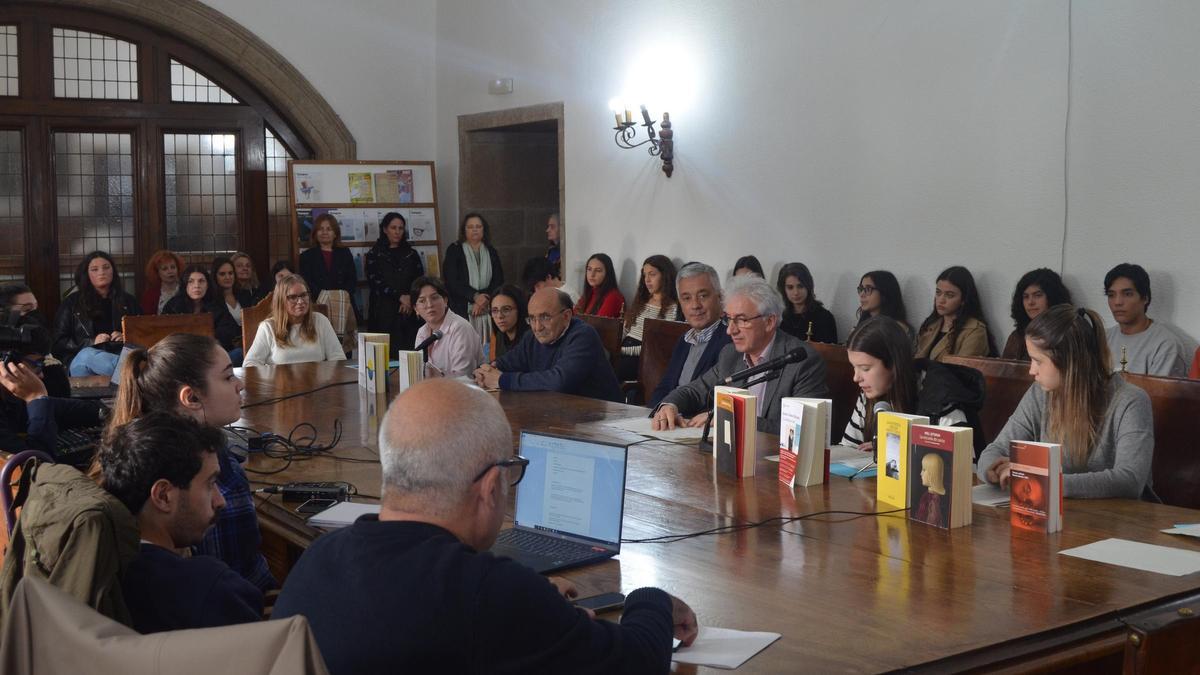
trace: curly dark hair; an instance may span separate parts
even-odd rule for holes
[[[1028,272],[1021,277],[1017,284],[1013,295],[1011,307],[1011,314],[1016,330],[1023,335],[1031,319],[1027,314],[1024,305],[1023,294],[1028,287],[1036,285],[1045,293],[1048,303],[1047,307],[1053,307],[1060,304],[1073,304],[1070,292],[1065,286],[1059,274],[1049,268],[1040,268]]]
[[[223,446],[224,436],[218,429],[204,425],[190,418],[168,413],[157,412],[145,415],[117,429],[100,452],[102,486],[136,516],[141,511],[155,482],[164,478],[177,487],[186,489],[200,470],[206,453],[215,453]]]

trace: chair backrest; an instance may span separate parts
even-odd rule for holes
[[[580,314],[576,316],[584,322],[593,327],[599,334],[602,344],[609,355],[614,371],[621,354],[622,328],[622,323],[621,319]]]
[[[271,308],[272,294],[268,293],[260,302],[251,307],[242,308],[242,345],[244,350],[248,352],[258,329],[260,323],[270,315]]]
[[[13,507],[14,500],[13,483],[20,476],[19,472],[27,461],[31,459],[36,459],[44,462],[53,463],[53,458],[44,452],[36,450],[24,450],[11,456],[0,470],[0,494],[0,502],[3,506],[7,533],[11,534],[17,515]]]
[[[993,441],[1016,409],[1021,400],[1033,382],[1028,361],[979,357],[950,356],[945,358],[945,362],[969,367],[979,371],[983,375],[985,382],[985,398],[983,407],[980,413],[980,424],[985,444]]]
[[[659,384],[666,370],[675,347],[683,335],[691,328],[686,322],[681,322],[650,318],[645,318],[643,329],[643,340],[638,372],[638,376],[643,402],[648,403],[654,390]]]
[[[842,345],[810,342],[810,346],[814,348],[825,362],[827,374],[827,385],[830,391],[832,402],[832,428],[830,432],[831,442],[835,443],[839,442],[851,417],[861,389],[853,380],[853,368],[848,360],[846,347]]]
[[[1152,407],[1155,444],[1152,466],[1152,486],[1155,493],[1167,504],[1195,509],[1200,507],[1200,446],[1196,444],[1197,414],[1200,409],[1200,380],[1165,377],[1127,373],[1123,375],[1125,381],[1141,388],[1149,395]]]
[[[1168,604],[1120,619],[1126,626],[1126,638],[1124,642],[1124,660],[1122,672],[1126,675],[1173,675],[1177,673],[1195,673],[1200,671],[1197,665],[1196,645],[1200,638],[1200,594],[1193,594]]]
[[[133,316],[125,316],[122,320],[122,330],[126,342],[147,349],[171,334],[180,333],[202,335],[211,337],[215,334],[212,313],[201,313],[199,314],[180,314]]]

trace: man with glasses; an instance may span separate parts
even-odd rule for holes
[[[628,594],[620,624],[601,621],[566,601],[577,593],[564,579],[548,579],[511,560],[487,554],[503,523],[513,487],[522,478],[528,459],[513,455],[511,428],[495,398],[457,382],[443,379],[420,382],[396,398],[380,425],[379,446],[383,477],[381,513],[360,517],[353,525],[315,540],[291,571],[272,613],[276,619],[298,614],[306,616],[331,674],[395,672],[594,672],[617,673],[668,672],[673,634],[689,645],[697,633],[695,616],[685,603],[656,588],[642,588]]]
[[[676,344],[664,375],[651,395],[650,407],[655,407],[672,391],[679,386],[686,385],[716,365],[719,354],[730,341],[726,324],[721,321],[722,307],[722,297],[719,273],[712,267],[700,262],[691,262],[681,268],[677,277],[676,286],[680,309],[691,328]]]
[[[512,391],[555,391],[617,402],[621,400],[620,387],[608,356],[595,329],[573,316],[573,306],[570,296],[556,288],[541,288],[529,299],[527,320],[534,338],[524,337],[492,365],[485,365],[474,371],[476,382],[480,387]]]
[[[758,397],[758,429],[778,433],[781,414],[781,399],[785,397],[827,398],[829,394],[826,378],[826,367],[821,357],[807,342],[778,330],[784,305],[777,291],[762,278],[748,275],[735,278],[727,289],[724,318],[731,344],[723,348],[715,365],[700,377],[668,394],[654,412],[654,428],[662,430],[683,426],[699,427],[708,423],[713,403],[713,387],[724,382],[725,378],[740,371],[783,356],[794,349],[804,349],[805,359],[785,365],[774,380],[764,381],[756,377],[747,383],[735,383],[748,389]]]

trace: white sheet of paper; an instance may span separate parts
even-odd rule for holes
[[[1200,525],[1177,525],[1177,527],[1160,530],[1165,533],[1190,536],[1200,538]]]
[[[992,507],[1008,506],[1010,502],[1010,492],[995,485],[986,483],[977,485],[972,488],[972,503]]]
[[[1076,548],[1060,551],[1060,553],[1089,560],[1174,576],[1182,576],[1200,572],[1200,552],[1171,547],[1150,544],[1114,538],[1110,538]]]
[[[856,469],[860,469],[870,464],[874,461],[873,453],[860,451],[856,447],[841,444],[833,446],[830,450],[830,464],[841,464],[852,467]]]
[[[342,502],[309,518],[308,523],[313,526],[329,529],[335,529],[351,525],[360,516],[366,514],[379,514],[381,505],[347,502]]]
[[[652,427],[652,418],[640,416],[621,420],[607,421],[602,423],[603,425],[642,435],[650,438],[683,444],[694,444],[700,441],[703,434],[703,427],[695,428],[688,427],[684,428],[678,428],[668,431],[655,431]]]
[[[705,626],[701,626],[697,637],[691,646],[679,648],[673,655],[672,660],[678,663],[698,665],[726,669],[736,669],[758,653],[780,638],[781,634],[769,632],[752,632]]]

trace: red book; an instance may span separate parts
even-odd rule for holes
[[[740,478],[754,475],[757,458],[756,446],[757,418],[756,397],[744,389],[718,386],[714,388],[714,453],[718,470],[729,475]]]
[[[1010,445],[1010,514],[1012,527],[1048,533],[1062,530],[1063,489],[1061,445],[1057,444],[1026,441],[1012,441]]]

